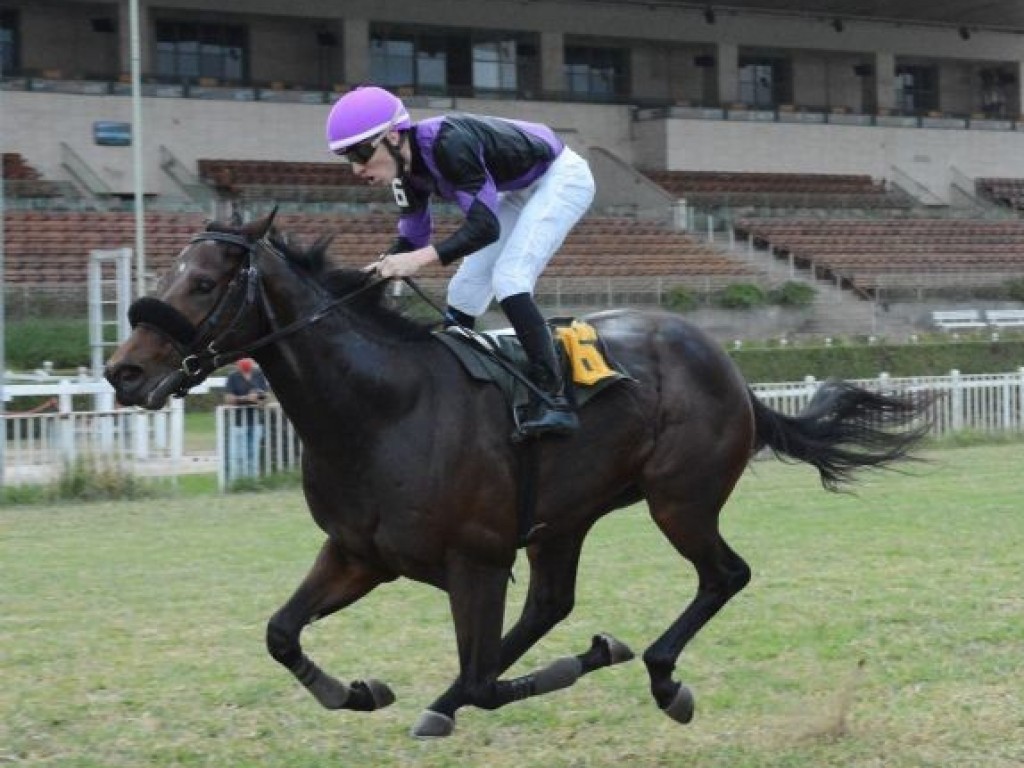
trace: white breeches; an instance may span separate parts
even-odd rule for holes
[[[567,146],[542,177],[524,189],[502,194],[499,198],[497,215],[500,223],[500,238],[490,245],[464,258],[448,287],[448,305],[474,317],[484,314],[494,298],[500,301],[515,294],[532,293],[539,277],[568,234],[590,206],[595,193],[595,184],[588,163]]]

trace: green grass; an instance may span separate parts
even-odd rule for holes
[[[1021,672],[1024,661],[1024,517],[1020,495],[1021,447],[1013,445],[937,451],[911,475],[879,474],[864,483],[857,496],[825,494],[809,468],[761,461],[745,478],[722,518],[726,537],[754,569],[754,581],[690,644],[676,671],[696,692],[698,712],[691,726],[678,726],[655,709],[640,661],[595,673],[568,690],[490,712],[463,710],[454,737],[434,744],[409,740],[407,728],[457,671],[446,596],[410,582],[387,585],[347,610],[306,630],[305,647],[325,669],[345,679],[373,676],[389,681],[399,698],[393,707],[372,715],[324,712],[264,651],[265,620],[286,599],[308,568],[321,539],[296,490],[167,500],[0,509],[0,553],[4,584],[0,631],[0,763],[66,767],[211,766],[433,766],[506,768],[564,766],[835,767],[1020,766],[1024,760]],[[640,506],[599,523],[584,553],[576,611],[516,667],[517,673],[586,647],[593,632],[609,631],[641,653],[692,596],[694,573],[661,538]],[[521,558],[510,600],[516,612],[527,587]]]

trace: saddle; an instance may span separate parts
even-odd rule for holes
[[[531,390],[524,382],[529,381],[527,356],[512,330],[479,333],[457,326],[437,332],[435,336],[460,362],[469,376],[476,381],[494,384],[500,388],[517,425],[531,404]],[[618,382],[631,379],[625,369],[610,357],[593,326],[585,322],[569,318],[548,321],[553,337],[561,342],[556,345],[565,382],[565,393],[578,410],[598,394]],[[534,514],[537,490],[538,460],[536,442],[531,440],[518,448],[519,482],[517,505],[518,547],[527,546],[543,536],[547,527],[545,523],[535,524]]]
[[[517,421],[520,412],[530,404],[531,390],[521,381],[528,378],[528,359],[512,329],[478,332],[455,326],[438,332],[434,335],[460,362],[468,375],[475,381],[492,383],[500,388]],[[570,318],[559,318],[548,321],[552,336],[560,342],[556,346],[566,383],[566,393],[578,410],[602,391],[620,381],[631,378],[624,368],[610,357],[595,329],[588,323]],[[517,371],[519,375],[511,374],[510,369]]]

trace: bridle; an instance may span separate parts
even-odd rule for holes
[[[364,285],[346,295],[325,302],[308,316],[276,329],[243,346],[233,347],[225,342],[245,328],[244,322],[263,321],[273,330],[277,324],[276,315],[267,297],[255,257],[261,249],[282,260],[287,261],[266,235],[254,241],[242,235],[227,232],[205,231],[191,237],[190,246],[207,241],[242,248],[245,253],[244,260],[212,310],[197,326],[170,304],[151,296],[139,298],[129,307],[128,316],[132,329],[141,326],[152,330],[170,341],[181,357],[181,367],[172,374],[173,379],[168,385],[173,396],[182,397],[217,368],[239,359],[320,321],[332,311],[378,285],[384,279],[369,277]]]

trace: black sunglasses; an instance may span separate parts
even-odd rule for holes
[[[386,134],[386,131],[373,138],[351,146],[336,153],[343,157],[351,163],[365,165],[373,156],[379,144]]]

